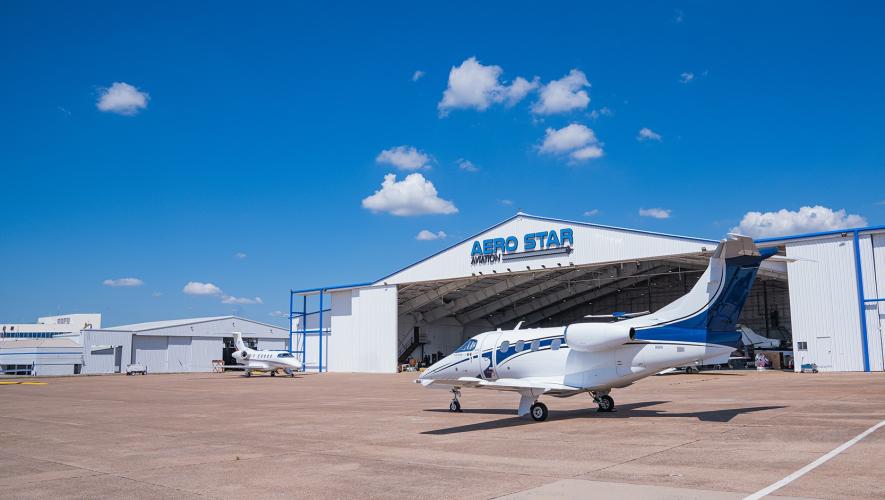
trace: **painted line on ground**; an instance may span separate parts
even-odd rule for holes
[[[47,382],[38,382],[16,381],[0,381],[0,385],[47,385]]]
[[[809,464],[777,482],[770,485],[745,498],[744,500],[757,500],[772,493],[797,479],[841,453],[881,427],[885,426],[885,419],[866,430],[860,434]]]

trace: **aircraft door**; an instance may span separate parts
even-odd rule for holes
[[[498,341],[501,336],[501,331],[495,331],[486,333],[481,339],[479,353],[480,357],[479,359],[480,363],[479,365],[480,377],[486,379],[493,380],[497,379],[495,356],[496,349],[498,348]]]

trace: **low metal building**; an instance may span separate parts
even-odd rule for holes
[[[287,350],[289,345],[289,329],[234,316],[221,316],[148,322],[82,331],[85,363],[83,373],[119,373],[125,370],[127,364],[136,363],[145,365],[150,373],[175,372],[207,372],[213,370],[213,362],[228,365],[236,364],[230,355],[236,350],[233,345],[233,332],[241,332],[246,342],[256,348],[275,350]]]
[[[0,375],[24,376],[31,375],[36,376],[69,375],[80,374],[83,363],[83,348],[76,341],[66,338],[24,338],[22,339],[6,339],[0,340]]]

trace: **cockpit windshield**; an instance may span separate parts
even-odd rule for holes
[[[280,353],[276,356],[279,358],[292,358],[294,357],[292,353],[284,352],[285,353]]]
[[[475,349],[477,342],[475,339],[469,339],[459,348],[454,352],[469,352]]]

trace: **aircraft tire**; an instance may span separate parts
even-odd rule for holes
[[[613,398],[607,395],[603,395],[598,398],[598,411],[603,412],[610,412],[614,411],[615,406]]]
[[[545,421],[547,418],[549,413],[546,405],[540,402],[535,402],[530,408],[530,414],[533,420],[538,421]]]
[[[251,371],[247,370],[245,373],[246,378],[247,377],[251,377]]]
[[[270,375],[272,377],[274,377],[276,374],[275,370],[271,370]]]
[[[452,412],[459,412],[461,411],[461,407],[459,402],[457,401],[453,401],[450,403],[449,410]]]

